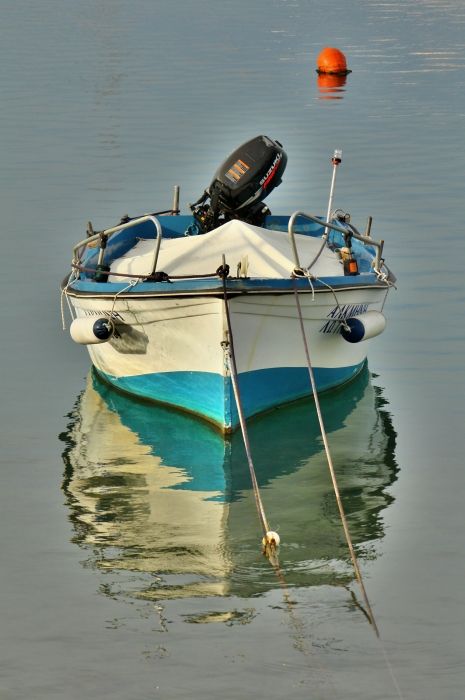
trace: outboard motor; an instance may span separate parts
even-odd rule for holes
[[[255,225],[262,225],[265,217],[270,214],[268,207],[262,203],[266,196],[281,183],[283,173],[287,163],[287,156],[279,142],[262,135],[243,144],[230,155],[217,170],[209,187],[198,201],[191,205],[191,209],[202,233],[212,230],[222,223],[234,219],[239,219]]]

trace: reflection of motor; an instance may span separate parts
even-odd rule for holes
[[[265,136],[258,136],[242,145],[231,154],[217,170],[209,187],[191,207],[195,219],[202,233],[206,232],[231,219],[239,219],[255,225],[261,225],[270,211],[263,201],[274,188],[280,184],[287,161],[287,156],[280,143]]]

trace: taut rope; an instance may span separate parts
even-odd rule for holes
[[[326,432],[321,411],[318,393],[317,389],[307,340],[304,325],[301,306],[297,289],[294,285],[294,291],[297,309],[307,363],[313,395],[328,465],[341,520],[356,577],[360,587],[365,605],[365,612],[381,645],[382,654],[399,700],[403,700],[403,696],[387,653],[382,640],[366,590],[358,561],[353,545],[338,485],[330,451]]]
[[[276,532],[270,531],[257,480],[252,457],[249,438],[239,390],[237,366],[234,345],[234,341],[226,285],[226,281],[229,271],[229,266],[226,264],[223,255],[223,264],[218,268],[217,273],[222,280],[228,339],[224,342],[224,347],[226,351],[234,395],[248,463],[256,506],[263,532],[263,552],[268,558],[271,564],[276,567],[278,565],[276,553],[279,542],[279,537]]]
[[[331,455],[328,441],[321,410],[308,344],[305,331],[299,296],[295,286],[294,291],[297,309],[311,385],[320,428],[333,487],[344,532],[356,577],[359,584],[366,607],[367,613],[376,635],[379,639],[380,636],[378,628],[368,597],[356,554],[353,545],[343,505]]]

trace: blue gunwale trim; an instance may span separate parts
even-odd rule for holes
[[[162,282],[141,282],[125,291],[121,296],[134,297],[144,295],[159,296],[200,295],[223,295],[223,287],[221,281],[216,277],[197,279],[173,279],[172,283]],[[304,278],[274,279],[270,278],[237,279],[229,278],[226,285],[228,294],[244,294],[263,293],[286,294],[293,293],[296,288],[299,292],[313,293],[308,281]],[[327,284],[336,290],[363,288],[387,288],[386,283],[381,282],[374,273],[365,273],[355,276],[335,276],[312,280],[312,284],[315,292],[329,292]],[[68,293],[92,294],[99,297],[108,295],[112,296],[128,287],[127,281],[119,283],[110,282],[98,283],[87,280],[76,280],[70,284],[67,290]]]

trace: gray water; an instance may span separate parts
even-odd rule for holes
[[[2,257],[1,293],[0,690],[1,700],[26,699],[267,698],[397,698],[384,651],[405,699],[462,700],[465,695],[464,394],[464,226],[462,222],[465,106],[465,6],[462,0],[333,0],[222,0],[76,0],[0,1],[0,98]],[[172,185],[180,183],[182,209],[202,193],[218,164],[239,144],[260,132],[281,140],[290,158],[283,183],[268,200],[273,213],[326,211],[332,149],[343,148],[335,201],[362,230],[368,215],[374,216],[373,235],[386,240],[385,257],[398,278],[398,289],[389,297],[387,330],[370,347],[368,394],[333,429],[337,465],[345,481],[348,502],[365,580],[384,643],[380,645],[351,594],[355,592],[328,487],[324,484],[322,446],[288,464],[282,452],[278,473],[263,488],[269,518],[281,528],[283,565],[292,602],[260,556],[258,527],[250,490],[242,483],[228,513],[228,571],[201,569],[210,530],[197,548],[179,549],[176,567],[165,560],[147,523],[151,478],[160,462],[156,442],[147,446],[121,415],[103,406],[98,424],[81,415],[98,397],[86,382],[90,360],[61,329],[59,283],[68,269],[72,244],[82,237],[89,218],[97,228],[114,224],[120,217],[170,207]],[[341,87],[328,92],[318,87],[314,60],[325,44],[343,49],[352,72]],[[95,482],[89,444],[96,438],[96,455],[110,481]],[[269,437],[257,428],[257,452],[265,452]],[[118,468],[128,474],[130,464],[134,480],[115,483]],[[170,478],[178,478],[186,464],[170,464]]]

